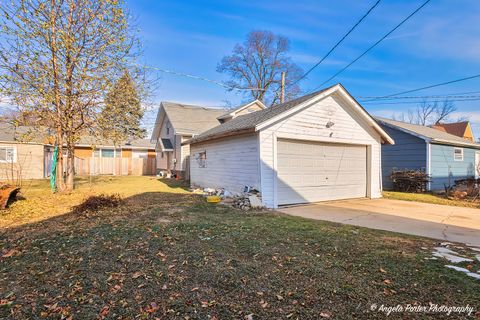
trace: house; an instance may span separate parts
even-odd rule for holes
[[[465,122],[447,123],[436,123],[436,124],[432,126],[432,128],[463,138],[471,142],[475,142],[475,140],[471,126],[469,121],[463,121]]]
[[[16,126],[6,123],[0,123],[0,180],[15,181],[23,179],[41,179],[45,177],[45,158],[46,146],[48,143],[48,138],[43,129],[39,132],[27,126]]]
[[[0,180],[16,181],[23,179],[42,179],[50,176],[54,146],[54,140],[46,128],[38,128],[30,126],[14,126],[8,123],[0,123]],[[75,170],[77,175],[97,175],[101,174],[122,175],[154,175],[156,171],[156,158],[155,145],[150,143],[150,139],[138,139],[125,142],[115,147],[112,142],[101,142],[91,137],[82,137],[75,147]]]
[[[480,176],[480,144],[469,141],[463,138],[434,128],[381,118],[376,118],[387,133],[396,141],[395,145],[383,145],[382,150],[382,174],[384,187],[389,190],[393,187],[389,177],[393,168],[423,170],[431,176],[432,180],[428,187],[431,191],[444,190],[444,186],[452,186],[455,180]]]
[[[241,115],[202,133],[182,143],[190,148],[190,179],[192,184],[203,187],[223,188],[234,193],[241,193],[246,186],[255,188],[260,191],[263,205],[270,208],[275,208],[282,205],[340,199],[369,197],[374,198],[381,197],[381,171],[380,164],[382,143],[393,144],[393,140],[341,85],[338,84],[328,88],[270,108]]]
[[[253,101],[232,110],[228,110],[220,108],[211,108],[195,105],[190,105],[172,102],[162,102],[158,111],[154,128],[152,133],[151,140],[156,143],[157,157],[157,170],[173,171],[180,176],[185,177],[185,173],[189,171],[188,169],[190,152],[189,145],[182,145],[182,143],[190,139],[194,136],[206,131],[220,124],[228,121],[238,116],[266,108],[260,101]]]

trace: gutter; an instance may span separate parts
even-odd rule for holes
[[[203,142],[220,139],[226,137],[228,137],[240,135],[252,133],[256,132],[255,127],[244,129],[234,131],[224,132],[219,133],[203,137],[197,138],[193,138],[183,142],[181,145],[191,145]]]

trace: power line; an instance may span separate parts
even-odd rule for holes
[[[228,85],[219,81],[214,80],[210,79],[200,76],[169,70],[151,66],[140,66],[138,67],[146,68],[154,70],[161,72],[175,75],[189,78],[197,80],[205,81],[225,88],[231,90],[236,90],[257,91],[263,91],[266,89],[258,88],[254,88],[248,87],[244,88],[240,87],[236,87]]]
[[[327,54],[322,57],[318,62],[299,78],[289,85],[289,87],[292,86],[297,83],[303,79],[317,67],[339,46],[356,28],[373,10],[379,4],[381,0],[377,0],[372,7],[369,8],[369,9],[353,26],[327,53]]]
[[[379,100],[385,100],[406,99],[410,99],[431,98],[447,98],[466,97],[470,97],[467,95],[472,94],[476,94],[480,93],[480,91],[470,91],[468,92],[452,93],[448,94],[438,95],[434,95],[412,96],[401,96],[403,97],[396,96],[392,97],[378,96],[357,96],[357,98],[362,102],[361,98],[362,99]]]
[[[438,102],[438,100],[420,100],[416,101],[412,101],[392,102],[363,102],[362,105],[387,105],[400,104],[410,104],[427,103],[431,103]],[[480,96],[475,97],[477,98],[460,99],[456,99],[448,100],[452,102],[465,101],[478,101],[480,100]]]
[[[365,102],[372,101],[384,98],[388,98],[405,94],[415,92],[432,88],[445,85],[464,81],[469,80],[480,77],[480,74],[476,74],[478,75],[475,75],[458,79],[445,82],[427,86],[415,89],[405,91],[388,95],[379,97],[375,99],[365,101]]]
[[[391,30],[387,33],[371,46],[355,59],[346,66],[332,76],[317,87],[313,90],[309,91],[310,92],[316,91],[317,90],[325,84],[333,79],[343,72],[360,59],[385,39],[391,34],[395,31],[418,12],[432,0],[427,0],[420,6],[404,19]]]

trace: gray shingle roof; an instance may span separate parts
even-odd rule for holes
[[[194,143],[207,140],[213,136],[256,128],[255,126],[268,120],[300,104],[333,87],[333,86],[321,90],[298,98],[284,103],[273,106],[269,108],[240,116],[237,117],[227,122],[217,126],[200,134],[189,140],[190,143]]]
[[[33,143],[44,144],[49,135],[48,134],[48,130],[44,127],[22,126],[15,126],[9,123],[2,122],[0,125],[0,141],[4,142]]]
[[[462,138],[430,127],[403,122],[379,117],[375,117],[376,120],[382,124],[386,125],[390,127],[397,128],[409,132],[413,134],[432,141],[433,142],[448,144],[465,146],[469,146],[480,149],[480,144],[470,142]]]
[[[176,133],[185,134],[197,134],[213,128],[219,124],[217,117],[225,114],[226,110],[222,108],[208,108],[200,106],[182,104],[171,102],[162,102],[162,105]]]
[[[44,127],[24,126],[20,126],[16,127],[9,123],[0,123],[0,141],[3,142],[30,143],[45,144],[49,144],[48,142],[53,135],[48,134],[48,129]],[[101,140],[92,136],[83,136],[78,140],[77,145],[85,145],[112,146],[113,148],[113,142],[106,140]],[[142,148],[155,149],[155,143],[151,143],[150,139],[133,139],[135,140],[126,141],[121,144],[122,147],[129,147]]]

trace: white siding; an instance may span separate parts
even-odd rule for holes
[[[352,110],[348,103],[338,95],[331,95],[282,121],[264,129],[259,133],[260,145],[261,174],[262,200],[267,207],[276,207],[276,198],[276,167],[277,139],[282,138],[353,144],[366,145],[368,154],[367,161],[368,168],[367,187],[367,196],[374,198],[381,197],[380,166],[380,135]],[[329,128],[325,127],[328,122],[335,123]]]
[[[203,187],[224,188],[233,193],[241,193],[245,185],[260,188],[258,138],[257,134],[252,135],[233,137],[191,145],[190,154],[190,177],[192,185]],[[196,159],[197,153],[206,151],[206,168],[200,167]]]

